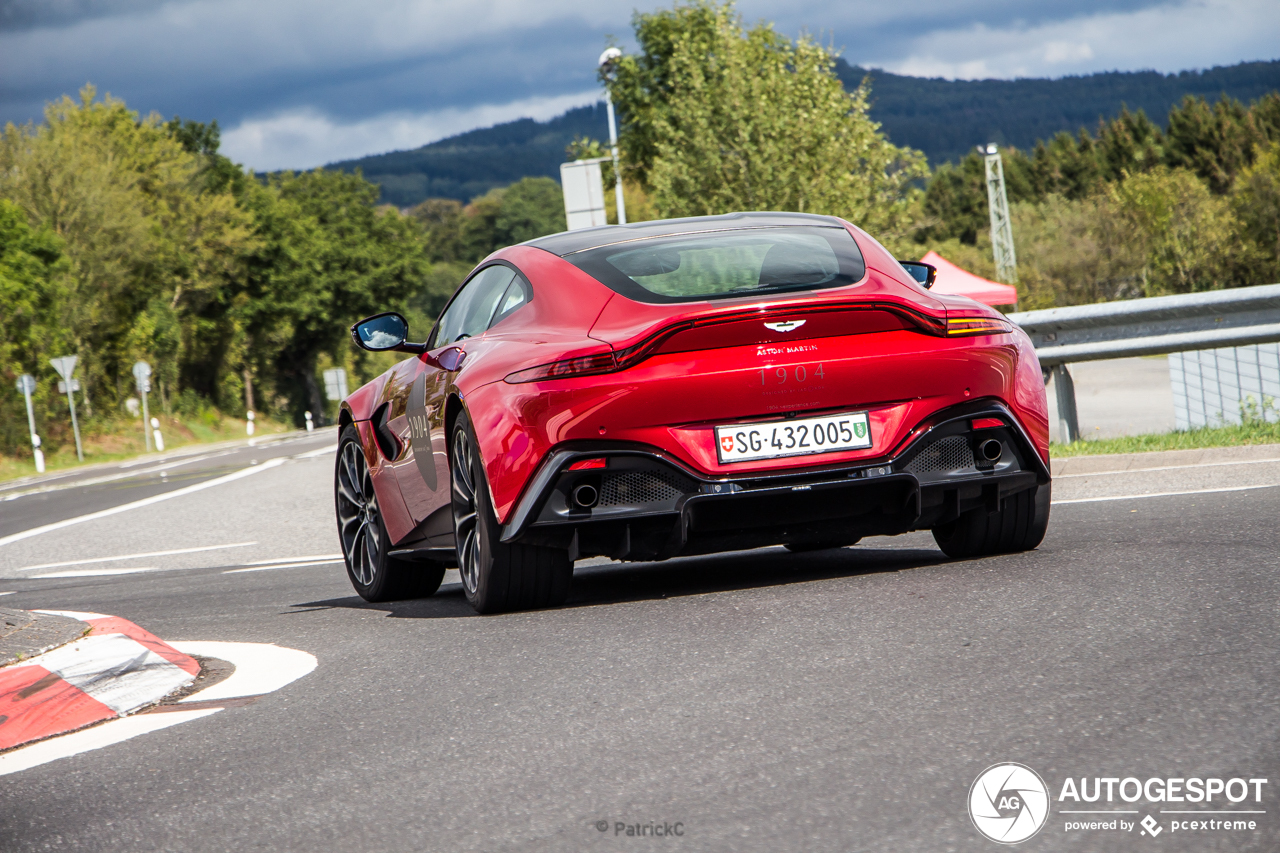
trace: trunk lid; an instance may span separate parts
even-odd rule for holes
[[[747,298],[671,304],[640,303],[615,293],[590,329],[590,337],[611,345],[622,360],[634,356],[714,349],[748,345],[785,345],[795,341],[907,330],[934,331],[945,326],[946,310],[942,303],[872,271],[862,284],[838,290],[781,295],[771,299]]]

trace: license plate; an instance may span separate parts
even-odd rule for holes
[[[872,447],[872,438],[867,412],[856,412],[829,416],[760,423],[717,426],[715,430],[718,458],[721,463],[726,463],[867,448]]]

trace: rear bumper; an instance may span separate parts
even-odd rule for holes
[[[840,543],[871,535],[890,535],[942,525],[977,507],[995,512],[1007,496],[1050,482],[1049,472],[1015,417],[998,401],[979,401],[939,412],[887,457],[873,461],[764,474],[710,478],[692,471],[665,453],[647,446],[606,442],[580,442],[562,446],[543,462],[503,529],[502,540],[567,548],[573,558],[601,555],[627,560],[650,560],[787,543]],[[600,500],[592,507],[577,506],[571,495],[583,484],[593,486]],[[1001,441],[1000,459],[988,463],[974,449],[989,438]],[[577,460],[608,457],[605,469],[567,470]],[[972,426],[977,418],[997,418],[1003,425],[976,430]]]

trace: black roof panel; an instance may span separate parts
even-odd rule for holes
[[[651,237],[704,231],[796,225],[843,227],[842,221],[835,217],[800,213],[776,212],[741,212],[723,215],[660,220],[621,225],[609,225],[563,232],[530,240],[524,244],[545,250],[562,257],[569,254],[606,245]]]

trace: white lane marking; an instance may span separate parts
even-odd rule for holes
[[[1268,459],[1245,460],[1165,466],[1106,471],[1076,474],[1067,474],[1055,476],[1054,480],[1100,476],[1108,476],[1124,474],[1136,474],[1149,472],[1200,468],[1221,467],[1240,465],[1275,463],[1280,462],[1280,458],[1266,458]]]
[[[38,535],[68,527],[77,524],[140,508],[237,480],[283,464],[287,458],[275,458],[259,464],[216,478],[151,497],[107,509],[15,533],[0,539],[0,547]]]
[[[304,561],[330,561],[343,559],[343,555],[340,553],[336,554],[310,555],[302,555],[283,558],[276,558],[244,563],[245,566],[264,566],[287,563],[300,563]]]
[[[17,571],[25,571],[109,562],[193,553],[252,546],[258,544],[256,541],[213,546],[209,546],[179,549],[86,559],[42,564],[23,567]]]
[[[0,592],[0,596],[4,596],[9,595],[16,594],[16,591],[7,591],[5,592]]]
[[[308,653],[271,644],[189,641],[169,644],[186,654],[214,657],[233,663],[236,671],[225,680],[185,698],[183,702],[200,702],[258,695],[279,689],[313,671],[317,665],[316,658]],[[0,776],[18,772],[61,759],[122,742],[138,736],[216,713],[226,709],[212,708],[145,713],[113,720],[94,727],[13,750],[0,756]],[[75,614],[81,617],[98,614]]]
[[[131,568],[114,568],[92,569],[72,570],[40,574],[28,576],[32,579],[78,578],[108,576],[124,575],[136,573],[159,571],[154,567],[133,567]]]
[[[1280,487],[1280,484],[1222,488],[1126,495],[1062,500],[1051,501],[1052,505],[1058,505],[1126,500],[1161,497],[1233,492]]]
[[[184,654],[227,660],[235,665],[235,670],[230,677],[184,699],[179,702],[201,702],[264,694],[273,692],[312,672],[318,665],[317,659],[309,653],[272,644],[210,641],[178,641],[169,644]]]
[[[126,741],[137,736],[210,715],[224,710],[222,707],[155,714],[144,714],[116,719],[98,726],[41,742],[0,755],[0,776],[11,774],[57,760]]]
[[[337,448],[337,444],[328,446],[315,450],[296,455],[294,458],[299,459],[308,459],[327,454],[336,453]]]
[[[5,495],[3,500],[10,500],[29,495],[107,483],[129,478],[138,477],[159,472],[164,476],[164,472],[177,467],[199,461],[203,461],[225,455],[231,451],[189,458],[137,471],[128,471],[117,474],[71,481],[44,484],[22,491]],[[145,459],[140,461],[120,466],[122,468],[154,461]]]
[[[230,574],[265,571],[322,565],[329,565],[344,562],[341,558],[334,560],[325,560],[309,562],[282,564],[260,566],[224,571],[223,574]]]

